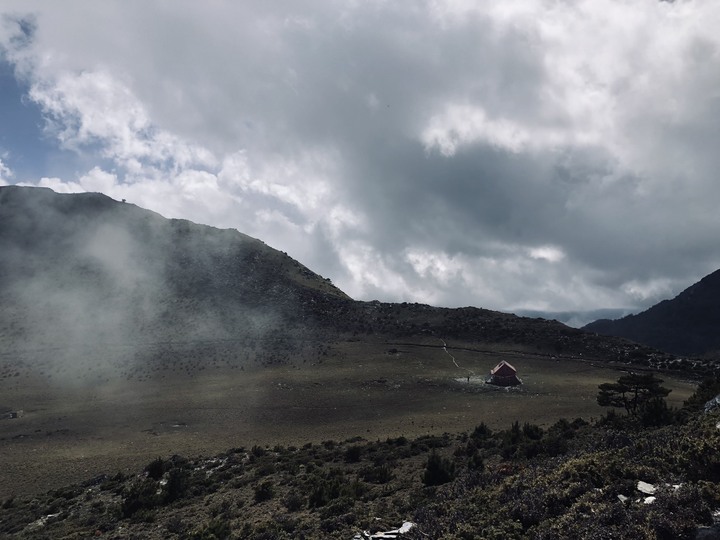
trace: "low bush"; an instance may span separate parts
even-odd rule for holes
[[[455,476],[455,466],[453,462],[446,458],[442,457],[434,451],[429,456],[427,461],[425,470],[422,478],[423,482],[426,486],[435,486],[444,484],[451,481]]]
[[[256,503],[260,503],[272,499],[275,495],[275,489],[273,483],[270,481],[264,481],[255,486],[254,491],[254,499]]]

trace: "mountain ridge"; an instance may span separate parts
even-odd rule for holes
[[[117,333],[135,337],[150,335],[166,338],[204,325],[206,336],[221,336],[252,323],[249,319],[266,315],[268,304],[272,304],[272,312],[289,316],[310,297],[351,301],[347,295],[303,265],[260,241],[232,229],[220,229],[183,220],[168,219],[129,203],[119,202],[101,194],[58,194],[49,189],[6,186],[0,188],[0,292],[6,305],[26,308],[27,333],[38,337],[55,325],[62,330],[47,338],[54,342],[64,340],[60,334],[86,327],[83,338],[94,332],[99,335]],[[216,331],[200,321],[203,317],[214,320]]]
[[[396,340],[409,337],[441,341],[449,338],[487,344],[498,344],[530,352],[618,362],[640,362],[649,367],[670,367],[670,357],[621,339],[600,337],[547,319],[527,318],[480,308],[442,308],[413,303],[358,302],[291,257],[233,229],[220,229],[183,220],[168,219],[129,203],[116,201],[102,194],[59,194],[44,188],[6,186],[0,188],[0,326],[0,341],[13,350],[106,343],[134,343],[136,356],[150,354],[143,344],[239,341],[269,336],[291,340],[314,339],[326,340],[362,336]]]
[[[601,334],[629,339],[673,354],[695,356],[714,353],[720,350],[720,278],[720,269],[706,276],[696,283],[687,288],[674,298],[664,300],[642,312],[615,320],[601,319],[584,326],[584,330]]]

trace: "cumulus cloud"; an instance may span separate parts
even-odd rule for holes
[[[5,165],[2,159],[0,159],[0,185],[9,185],[9,180],[13,175],[13,173],[9,167]]]
[[[709,0],[667,2],[603,0],[479,3],[460,0],[433,0],[412,4],[383,2],[335,3],[313,0],[269,4],[176,2],[143,4],[75,2],[5,2],[0,33],[1,54],[30,89],[26,97],[45,114],[47,136],[81,156],[88,167],[69,178],[52,172],[30,182],[64,191],[101,191],[174,217],[237,228],[295,256],[357,298],[420,301],[446,305],[476,305],[498,309],[592,309],[602,307],[642,307],[673,293],[720,266],[716,243],[720,222],[715,206],[720,190],[716,180],[720,74],[720,6]]]

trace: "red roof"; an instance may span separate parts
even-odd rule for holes
[[[492,376],[503,377],[508,377],[515,376],[517,373],[516,369],[510,364],[502,360],[496,367],[492,369],[490,373]]]

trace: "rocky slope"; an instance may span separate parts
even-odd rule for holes
[[[7,351],[45,350],[55,347],[134,343],[139,349],[168,342],[204,343],[220,340],[238,340],[271,335],[307,339],[331,340],[339,336],[423,337],[452,338],[477,343],[510,345],[524,351],[640,363],[653,367],[679,367],[671,357],[620,339],[598,337],[550,320],[528,318],[476,308],[446,309],[417,304],[354,301],[325,279],[285,254],[234,230],[224,230],[169,218],[99,194],[58,194],[48,189],[7,186],[0,189],[0,341]],[[695,364],[702,371],[712,370],[714,366]]]
[[[1,336],[37,343],[104,342],[182,339],[208,339],[242,335],[303,317],[312,299],[349,303],[350,299],[329,282],[286,255],[234,230],[222,230],[181,220],[170,220],[131,204],[115,201],[101,194],[57,194],[46,188],[0,187],[0,254]]]
[[[354,301],[336,287],[289,256],[234,230],[222,230],[181,220],[167,219],[153,212],[94,193],[60,195],[48,189],[8,186],[0,188],[0,300],[0,338],[7,347],[23,349],[63,345],[103,343],[152,343],[230,339],[280,332],[284,335],[315,336],[330,340],[336,335],[431,336],[459,338],[488,343],[507,343],[548,353],[575,355],[588,354],[609,359],[654,358],[653,352],[619,340],[598,339],[554,321],[527,318],[476,308],[446,309],[417,304],[395,304]]]

